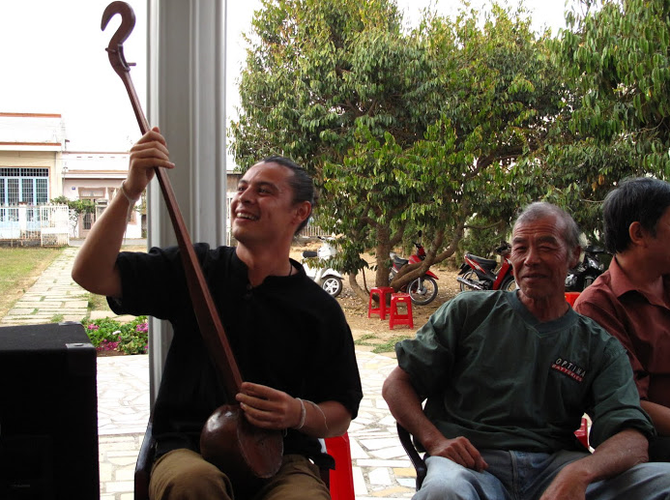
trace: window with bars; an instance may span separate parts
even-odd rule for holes
[[[38,205],[37,204],[47,203],[49,199],[48,186],[48,178],[49,172],[47,168],[32,168],[10,167],[4,167],[0,169],[0,206],[10,206],[22,203]]]

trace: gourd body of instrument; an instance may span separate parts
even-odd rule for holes
[[[209,461],[230,476],[231,480],[236,479],[238,484],[247,485],[247,489],[255,489],[262,485],[262,479],[267,479],[275,475],[278,469],[275,457],[283,454],[283,441],[277,441],[275,431],[267,431],[251,426],[244,416],[240,405],[222,405],[210,416],[202,430],[200,440],[201,454]],[[247,464],[255,464],[252,471]]]

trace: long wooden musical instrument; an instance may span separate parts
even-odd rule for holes
[[[238,404],[229,404],[218,408],[207,421],[201,434],[201,452],[204,458],[218,466],[223,472],[229,475],[235,489],[245,489],[257,480],[271,477],[279,470],[283,453],[283,439],[280,431],[268,431],[252,426],[244,417]],[[222,376],[229,401],[233,401],[241,386],[242,378],[196,255],[168,177],[164,169],[155,167],[155,173],[160,185],[175,232],[187,280],[187,284],[202,337],[214,363]],[[142,134],[148,133],[150,128],[141,107],[130,76],[130,65],[124,60],[123,43],[134,29],[135,15],[130,5],[122,1],[114,1],[108,5],[103,14],[101,26],[103,31],[114,14],[119,14],[122,19],[121,24],[110,40],[107,50],[112,67],[122,80],[126,88]]]

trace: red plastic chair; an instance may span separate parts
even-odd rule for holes
[[[574,307],[574,304],[577,298],[580,294],[580,292],[565,292],[565,297],[567,302],[569,303],[571,307]]]
[[[584,446],[587,450],[590,449],[589,440],[589,435],[588,422],[586,418],[582,417],[581,425],[579,429],[575,431],[575,435]]]
[[[396,325],[408,325],[411,330],[414,327],[413,322],[412,304],[410,295],[406,293],[393,293],[391,296],[391,300],[389,318],[389,328],[393,330]],[[400,313],[398,309],[398,303],[405,303],[406,313]]]
[[[355,500],[349,436],[346,432],[344,435],[325,439],[326,450],[335,460],[335,469],[330,471],[330,484],[329,486],[332,500]]]

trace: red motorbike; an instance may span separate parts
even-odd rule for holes
[[[438,291],[437,281],[438,277],[434,273],[429,270],[424,274],[400,288],[401,291],[409,294],[412,302],[418,305],[425,305],[430,303],[436,298]],[[415,242],[416,252],[407,259],[402,258],[391,252],[392,265],[389,276],[389,282],[391,282],[403,266],[420,262],[425,259],[426,253],[423,245],[419,242]]]
[[[517,287],[514,277],[513,268],[509,256],[511,252],[511,247],[508,242],[504,242],[494,251],[501,256],[501,263],[500,268],[496,271],[498,263],[495,259],[487,259],[468,253],[465,254],[464,261],[461,266],[457,280],[460,284],[460,291],[483,290],[515,290]]]

